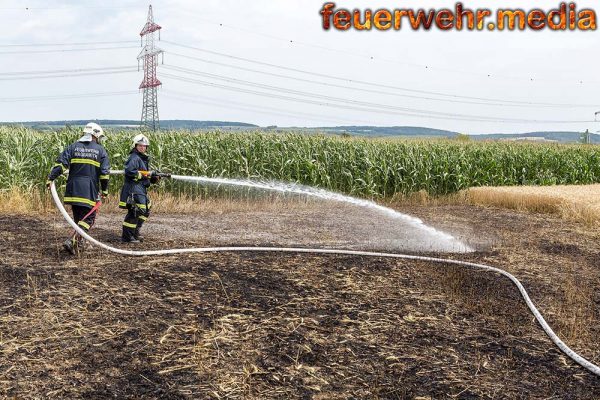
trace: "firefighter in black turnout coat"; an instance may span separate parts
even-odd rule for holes
[[[108,188],[110,168],[108,153],[100,143],[105,137],[103,130],[98,124],[88,123],[83,130],[84,135],[76,142],[68,146],[57,159],[48,177],[47,187],[68,169],[69,171],[64,198],[64,202],[72,206],[73,219],[85,232],[89,231],[95,220],[96,212],[90,213],[97,201],[100,191],[102,199],[108,195]],[[83,249],[83,239],[79,235],[75,235],[64,242],[64,248],[72,254]]]
[[[145,154],[150,143],[147,137],[142,134],[138,134],[133,140],[133,148],[128,159],[125,164],[124,175],[125,173],[124,185],[121,191],[119,207],[128,210],[123,223],[122,238],[122,242],[131,243],[138,243],[142,241],[140,231],[143,224],[149,218],[151,206],[151,203],[147,193],[147,188],[152,184],[158,183],[160,179],[156,172],[151,171],[149,165],[149,156]]]

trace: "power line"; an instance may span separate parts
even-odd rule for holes
[[[527,104],[516,104],[510,103],[473,101],[439,98],[424,96],[403,94],[395,92],[384,91],[365,88],[360,88],[344,85],[330,83],[308,79],[299,78],[294,76],[275,73],[218,62],[171,52],[168,53],[171,55],[194,60],[213,65],[222,66],[254,73],[308,83],[324,86],[356,91],[400,97],[423,100],[443,102],[479,105],[489,106],[514,107],[556,108],[554,107],[569,108],[587,108],[600,107],[597,105],[571,104],[550,104],[536,105],[535,103]],[[183,67],[174,66],[183,70]],[[166,64],[164,68],[170,68]]]
[[[263,92],[240,88],[188,78],[182,77],[175,75],[162,73],[163,76],[184,82],[199,84],[204,86],[213,87],[235,92],[255,95],[288,101],[297,102],[314,105],[330,107],[347,110],[352,110],[365,112],[369,112],[392,115],[399,115],[419,117],[424,117],[424,115],[396,112],[389,112],[380,110],[363,108],[346,105],[339,105],[325,102],[280,95],[276,94]],[[440,119],[449,119],[447,118],[437,118]]]
[[[290,45],[299,45],[310,48],[332,52],[339,53],[372,61],[379,61],[416,68],[421,70],[446,72],[471,76],[478,76],[493,79],[497,78],[522,81],[535,82],[547,82],[556,83],[556,79],[552,79],[536,78],[532,76],[515,76],[491,73],[484,73],[477,71],[460,70],[441,67],[425,64],[412,63],[379,57],[371,54],[358,53],[354,51],[347,50],[304,42],[289,38],[285,38],[248,29],[237,26],[233,26],[212,20],[195,17],[200,20],[208,24],[217,25],[223,28],[240,31],[245,33],[268,38],[273,40],[282,41]],[[574,80],[570,82],[579,85],[584,84],[583,80]]]
[[[9,44],[0,44],[0,47],[47,47],[70,46],[81,46],[96,45],[117,44],[138,43],[138,41],[132,40],[128,40],[126,41],[112,41],[90,42],[86,42],[64,43],[31,43]]]
[[[49,53],[72,52],[99,51],[106,50],[132,49],[139,48],[136,46],[120,46],[118,47],[105,47],[87,48],[65,49],[40,50],[36,50],[30,51],[31,50],[13,51],[4,51],[0,52],[0,55],[9,54],[34,54]]]
[[[522,80],[530,82],[535,82],[535,81],[556,83],[556,78],[550,79],[535,78],[531,76],[526,77],[522,77],[490,73],[483,73],[476,71],[459,70],[434,66],[425,64],[403,62],[374,56],[367,54],[363,54],[347,50],[304,42],[292,39],[280,37],[226,24],[196,17],[198,20],[225,28],[235,30],[254,35],[264,37],[294,45],[299,45],[311,48],[333,52],[342,53],[351,56],[408,66],[428,71],[435,70],[454,73],[463,74],[470,76],[479,76],[489,78],[499,78],[513,80]],[[8,7],[0,8],[0,10],[49,10],[78,8],[103,9],[132,8],[137,8],[137,6],[78,6],[74,7],[71,6],[67,7]],[[115,41],[113,42],[64,43],[52,44],[0,44],[0,47],[35,46],[53,46],[76,45],[101,44],[137,43],[135,41]],[[582,80],[572,81],[580,85],[585,82]],[[171,42],[171,44],[180,45],[175,43]]]
[[[345,104],[343,105],[288,96],[246,89],[188,78],[170,74],[163,74],[165,77],[186,82],[242,93],[244,93],[283,100],[336,108],[366,112],[408,116],[421,118],[425,117],[435,119],[483,122],[514,123],[553,123],[560,124],[589,123],[594,121],[584,120],[537,120],[515,119],[504,119],[492,117],[469,116],[456,114],[429,112],[418,114],[413,110],[402,111],[402,109],[388,106],[371,103],[361,102],[366,106],[360,107]],[[357,103],[352,101],[342,100],[346,102]],[[387,108],[391,110],[387,111],[381,108]]]
[[[0,76],[11,75],[35,75],[39,74],[70,73],[87,72],[98,71],[119,70],[123,69],[138,68],[132,65],[132,66],[103,67],[91,68],[64,69],[60,70],[47,70],[25,71],[0,72]]]
[[[471,119],[484,120],[490,119],[495,120],[501,119],[512,122],[520,122],[525,120],[518,119],[495,117],[441,112],[437,111],[400,107],[384,104],[368,102],[357,100],[341,98],[327,95],[308,92],[290,89],[232,78],[220,75],[200,72],[192,70],[188,70],[181,68],[175,68],[185,73],[203,76],[232,83],[269,90],[277,92],[282,92],[302,96],[315,98],[367,107],[395,110],[414,113]]]
[[[0,47],[47,47],[70,46],[88,46],[102,44],[116,44],[135,43],[139,42],[136,40],[118,40],[120,41],[106,42],[89,42],[67,43],[27,43],[5,44],[0,44]]]
[[[192,70],[188,71],[184,69],[178,68],[180,70],[184,70],[185,73],[203,76],[227,82],[279,92],[289,93],[290,94],[321,99],[337,102],[352,104],[360,106],[396,110],[406,112],[429,114],[444,116],[449,116],[463,118],[469,118],[486,119],[489,117],[483,117],[459,114],[445,113],[427,110],[414,109],[410,108],[393,106],[388,105],[341,98],[327,95],[295,90],[264,84],[257,83],[233,78],[229,78],[225,76],[207,73],[197,72]]]
[[[441,99],[423,96],[413,96],[404,94],[379,91],[371,89],[360,89],[329,83],[304,79],[297,77],[243,67],[176,53],[169,52],[173,55],[215,65],[219,65],[246,71],[321,85],[352,90],[358,90],[381,94],[435,101],[483,105],[503,106],[551,107],[579,108],[596,107],[599,105],[591,104],[554,103],[520,101],[457,95],[437,92],[413,89],[346,78],[296,69],[225,54],[168,41],[162,41],[174,45],[225,57],[232,58],[243,61],[315,76],[342,81],[347,84],[351,83],[386,88],[396,90],[446,97],[451,99]],[[137,43],[137,41],[105,41],[99,42],[55,43],[32,43],[10,44],[0,44],[0,47],[26,47],[79,46],[105,44],[114,44]],[[55,49],[47,51],[24,51],[0,52],[0,54],[22,54],[35,53],[104,50],[131,48],[135,47],[110,47],[106,48],[76,49]],[[465,101],[456,99],[467,99],[480,101]]]
[[[368,81],[348,78],[299,69],[260,61],[218,52],[193,46],[185,45],[165,40],[161,42],[218,56],[263,66],[314,76],[350,83],[403,91],[411,93],[415,93],[431,95],[456,99],[461,99],[485,101],[512,104],[531,105],[554,106],[564,106],[556,103],[533,102],[480,97],[468,96],[408,88]]]
[[[234,109],[244,111],[250,111],[253,113],[267,114],[265,115],[299,118],[299,115],[269,111],[266,111],[255,108],[247,107],[226,105],[215,103],[210,101],[206,101],[190,100],[189,98],[174,96],[166,94],[161,97],[165,98],[170,99],[187,103],[191,103],[207,105],[215,107],[224,108],[229,110]],[[324,121],[339,123],[343,121],[339,120],[335,120],[330,118],[317,118],[302,116],[301,118],[305,120],[310,120],[315,121],[326,122]]]
[[[58,100],[80,98],[98,97],[105,96],[116,96],[138,94],[138,91],[118,91],[116,92],[102,92],[94,93],[72,94],[41,96],[16,97],[6,98],[0,98],[0,102],[6,102],[29,101],[37,101]]]
[[[325,121],[339,123],[349,123],[347,122],[369,124],[371,121],[357,120],[337,119],[331,118],[331,115],[322,115],[309,113],[297,112],[290,113],[288,110],[266,106],[257,106],[252,104],[227,100],[225,101],[216,99],[209,97],[169,90],[163,90],[163,97],[170,98],[182,101],[187,101],[200,104],[205,104],[230,109],[237,109],[245,111],[250,111],[270,115],[274,115],[298,118],[299,117],[316,121]]]
[[[27,6],[19,7],[0,7],[0,10],[26,11],[45,10],[57,10],[80,9],[125,9],[138,8],[138,6],[131,5],[129,6],[81,6],[77,6],[49,7],[31,7]]]
[[[127,69],[108,71],[89,72],[79,73],[72,73],[54,74],[38,75],[18,76],[4,77],[0,76],[0,81],[30,80],[42,79],[65,78],[71,78],[87,76],[104,75],[110,75],[127,73],[138,72],[136,68]]]

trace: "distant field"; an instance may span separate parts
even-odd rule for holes
[[[445,140],[374,140],[299,133],[295,132],[271,134],[256,132],[235,133],[227,132],[199,132],[181,131],[150,135],[152,143],[150,151],[154,158],[154,166],[176,174],[286,181],[314,186],[362,197],[388,198],[424,191],[431,195],[446,195],[472,187],[489,186],[541,185],[563,185],[600,183],[600,147],[579,145],[535,144],[497,142],[474,143]],[[0,191],[16,190],[41,193],[46,176],[59,152],[67,145],[79,137],[79,131],[39,132],[24,128],[0,127]],[[105,143],[114,169],[121,169],[129,151],[132,132],[108,132],[109,140]],[[199,189],[188,184],[166,183],[161,190],[177,195],[199,194]],[[120,183],[118,178],[113,180],[110,191],[117,193]]]
[[[600,185],[565,186],[535,187],[484,187],[468,189],[467,195],[469,202],[476,205],[493,206],[512,209],[546,213],[558,214],[566,218],[578,220],[592,224],[600,221]]]

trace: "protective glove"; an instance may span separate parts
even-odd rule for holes
[[[48,191],[49,189],[50,191],[52,182],[51,180],[47,180],[46,183],[46,187]]]
[[[152,171],[150,177],[150,181],[152,184],[156,184],[160,181],[161,177],[160,177],[158,172],[156,171]]]

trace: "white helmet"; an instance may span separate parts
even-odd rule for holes
[[[105,137],[105,135],[102,128],[98,124],[91,122],[85,126],[85,127],[83,131],[86,137],[87,136],[91,136],[95,137],[99,140]]]
[[[150,144],[149,139],[143,134],[139,134],[135,136],[133,140],[133,147],[135,148],[138,144],[146,146],[149,146]]]

